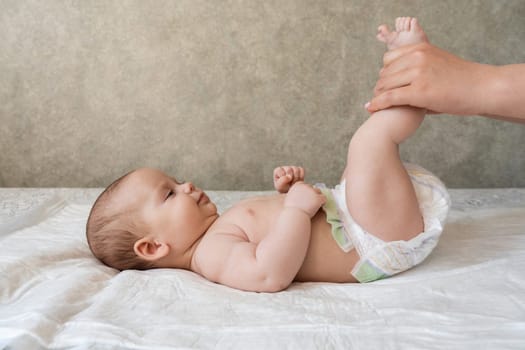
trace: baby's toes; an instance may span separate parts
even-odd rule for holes
[[[402,27],[403,17],[397,17],[395,21],[395,29],[397,32],[402,31]]]
[[[411,18],[410,23],[410,31],[419,32],[423,31],[419,24],[417,20],[417,18]]]
[[[387,26],[386,25],[382,25],[378,27],[378,32],[376,36],[379,41],[386,43],[390,34],[390,31],[389,31]]]

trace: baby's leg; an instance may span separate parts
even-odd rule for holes
[[[425,230],[414,188],[399,156],[398,145],[414,133],[424,118],[424,110],[408,107],[396,107],[374,113],[355,133],[349,145],[347,167],[343,175],[346,180],[346,199],[348,208],[354,220],[370,233],[386,241],[401,240],[408,240]],[[378,39],[386,43],[389,49],[426,40],[426,36],[414,18],[397,18],[395,32],[389,32],[386,26],[379,27]]]
[[[357,130],[350,143],[348,152],[347,165],[344,176],[346,180],[346,199],[348,208],[354,220],[368,232],[386,241],[401,240],[409,240],[423,231],[423,222],[414,188],[399,156],[398,145],[415,132],[424,118],[424,114],[422,110],[409,107],[397,107],[375,113]]]

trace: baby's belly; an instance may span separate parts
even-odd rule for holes
[[[312,229],[310,242],[306,257],[301,268],[296,276],[295,280],[303,282],[356,282],[355,278],[350,274],[353,267],[359,259],[358,253],[354,249],[346,253],[342,251],[333,238],[331,232],[331,225],[326,222],[326,217],[324,211],[320,210],[312,219]]]

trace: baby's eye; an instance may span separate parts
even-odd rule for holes
[[[166,198],[166,200],[173,195],[174,195],[174,191],[172,190],[170,190],[167,195]]]

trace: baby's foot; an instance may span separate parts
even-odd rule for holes
[[[379,26],[378,30],[377,39],[386,44],[389,50],[395,49],[402,46],[420,43],[423,42],[429,42],[423,30],[420,26],[416,18],[406,17],[396,17],[395,31],[390,32],[386,25]]]

